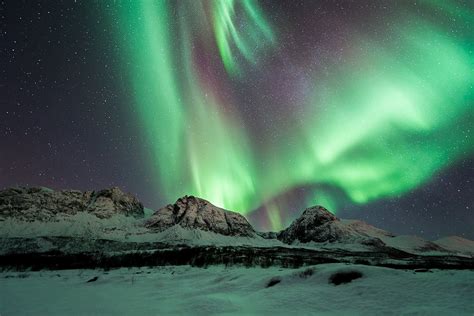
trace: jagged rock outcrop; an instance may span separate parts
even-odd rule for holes
[[[80,212],[85,212],[90,213],[100,218],[110,218],[111,216],[120,214],[125,216],[142,217],[144,216],[143,206],[136,197],[123,192],[118,188],[105,189],[98,191],[88,191],[84,192],[72,190],[55,191],[47,188],[39,187],[35,187],[29,188],[21,187],[19,188],[12,188],[0,191],[0,221],[10,217],[21,221],[47,221],[54,220],[57,216],[74,215]]]
[[[228,236],[241,236],[254,237],[256,234],[253,228],[247,220],[240,214],[217,207],[210,203],[209,201],[192,196],[185,196],[178,199],[175,204],[170,204],[156,211],[146,223],[146,227],[153,230],[162,231],[175,225],[179,225],[185,228],[194,229],[198,229]]]
[[[378,238],[393,236],[389,233],[379,229],[360,221],[341,220],[321,206],[314,206],[305,210],[301,216],[297,219],[286,229],[279,233],[278,239],[288,244],[298,241],[303,243],[312,242],[330,242],[359,243],[368,246],[379,247],[383,247],[384,243]]]

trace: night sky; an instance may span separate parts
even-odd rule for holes
[[[474,239],[474,29],[474,3],[470,1],[438,0],[402,1],[240,1],[236,0],[194,1],[17,1],[1,1],[0,189],[13,186],[44,186],[56,189],[92,190],[115,186],[138,196],[147,207],[156,209],[186,194],[198,195],[219,206],[245,214],[258,229],[278,230],[290,223],[305,207],[321,203],[342,218],[357,218],[399,234],[415,234],[431,239],[454,234]]]

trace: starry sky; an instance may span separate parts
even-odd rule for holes
[[[474,5],[471,1],[439,0],[398,1],[302,1],[206,0],[161,1],[145,0],[122,1],[1,1],[0,189],[12,186],[45,186],[57,189],[93,190],[115,185],[138,196],[146,206],[156,209],[186,194],[198,195],[217,205],[245,214],[259,230],[278,230],[289,224],[306,207],[320,203],[340,217],[360,219],[399,234],[414,234],[433,239],[452,234],[474,239],[474,144],[472,136],[474,117]]]

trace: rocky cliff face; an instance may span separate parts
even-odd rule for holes
[[[378,238],[393,236],[389,233],[379,229],[360,221],[341,220],[339,219],[322,206],[314,206],[305,210],[302,215],[291,224],[288,228],[284,230],[278,235],[278,239],[286,243],[291,244],[296,241],[304,243],[311,242],[331,242],[354,243],[360,243],[371,246],[382,246],[385,244]]]
[[[146,223],[146,227],[153,230],[162,231],[175,225],[179,225],[185,228],[194,229],[198,229],[228,236],[241,236],[254,237],[256,234],[253,228],[247,220],[240,214],[217,207],[205,200],[191,196],[184,196],[176,201],[176,203],[168,205],[156,211]]]
[[[94,215],[100,218],[110,218],[111,216],[120,214],[125,216],[144,217],[143,205],[134,196],[124,193],[119,188],[114,188],[97,191],[88,191],[84,192],[72,190],[55,191],[45,188],[10,188],[0,192],[0,221],[10,217],[21,221],[50,221],[61,215],[74,215],[80,212],[86,212]]]

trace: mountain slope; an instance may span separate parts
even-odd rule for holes
[[[442,238],[435,241],[433,243],[439,246],[449,250],[453,252],[460,253],[470,254],[474,257],[474,241],[470,240],[457,236],[450,236],[448,237]]]
[[[401,235],[402,236],[383,237],[381,238],[384,243],[388,246],[394,248],[411,253],[431,253],[448,252],[449,250],[436,244],[433,242],[425,240],[417,236]]]

